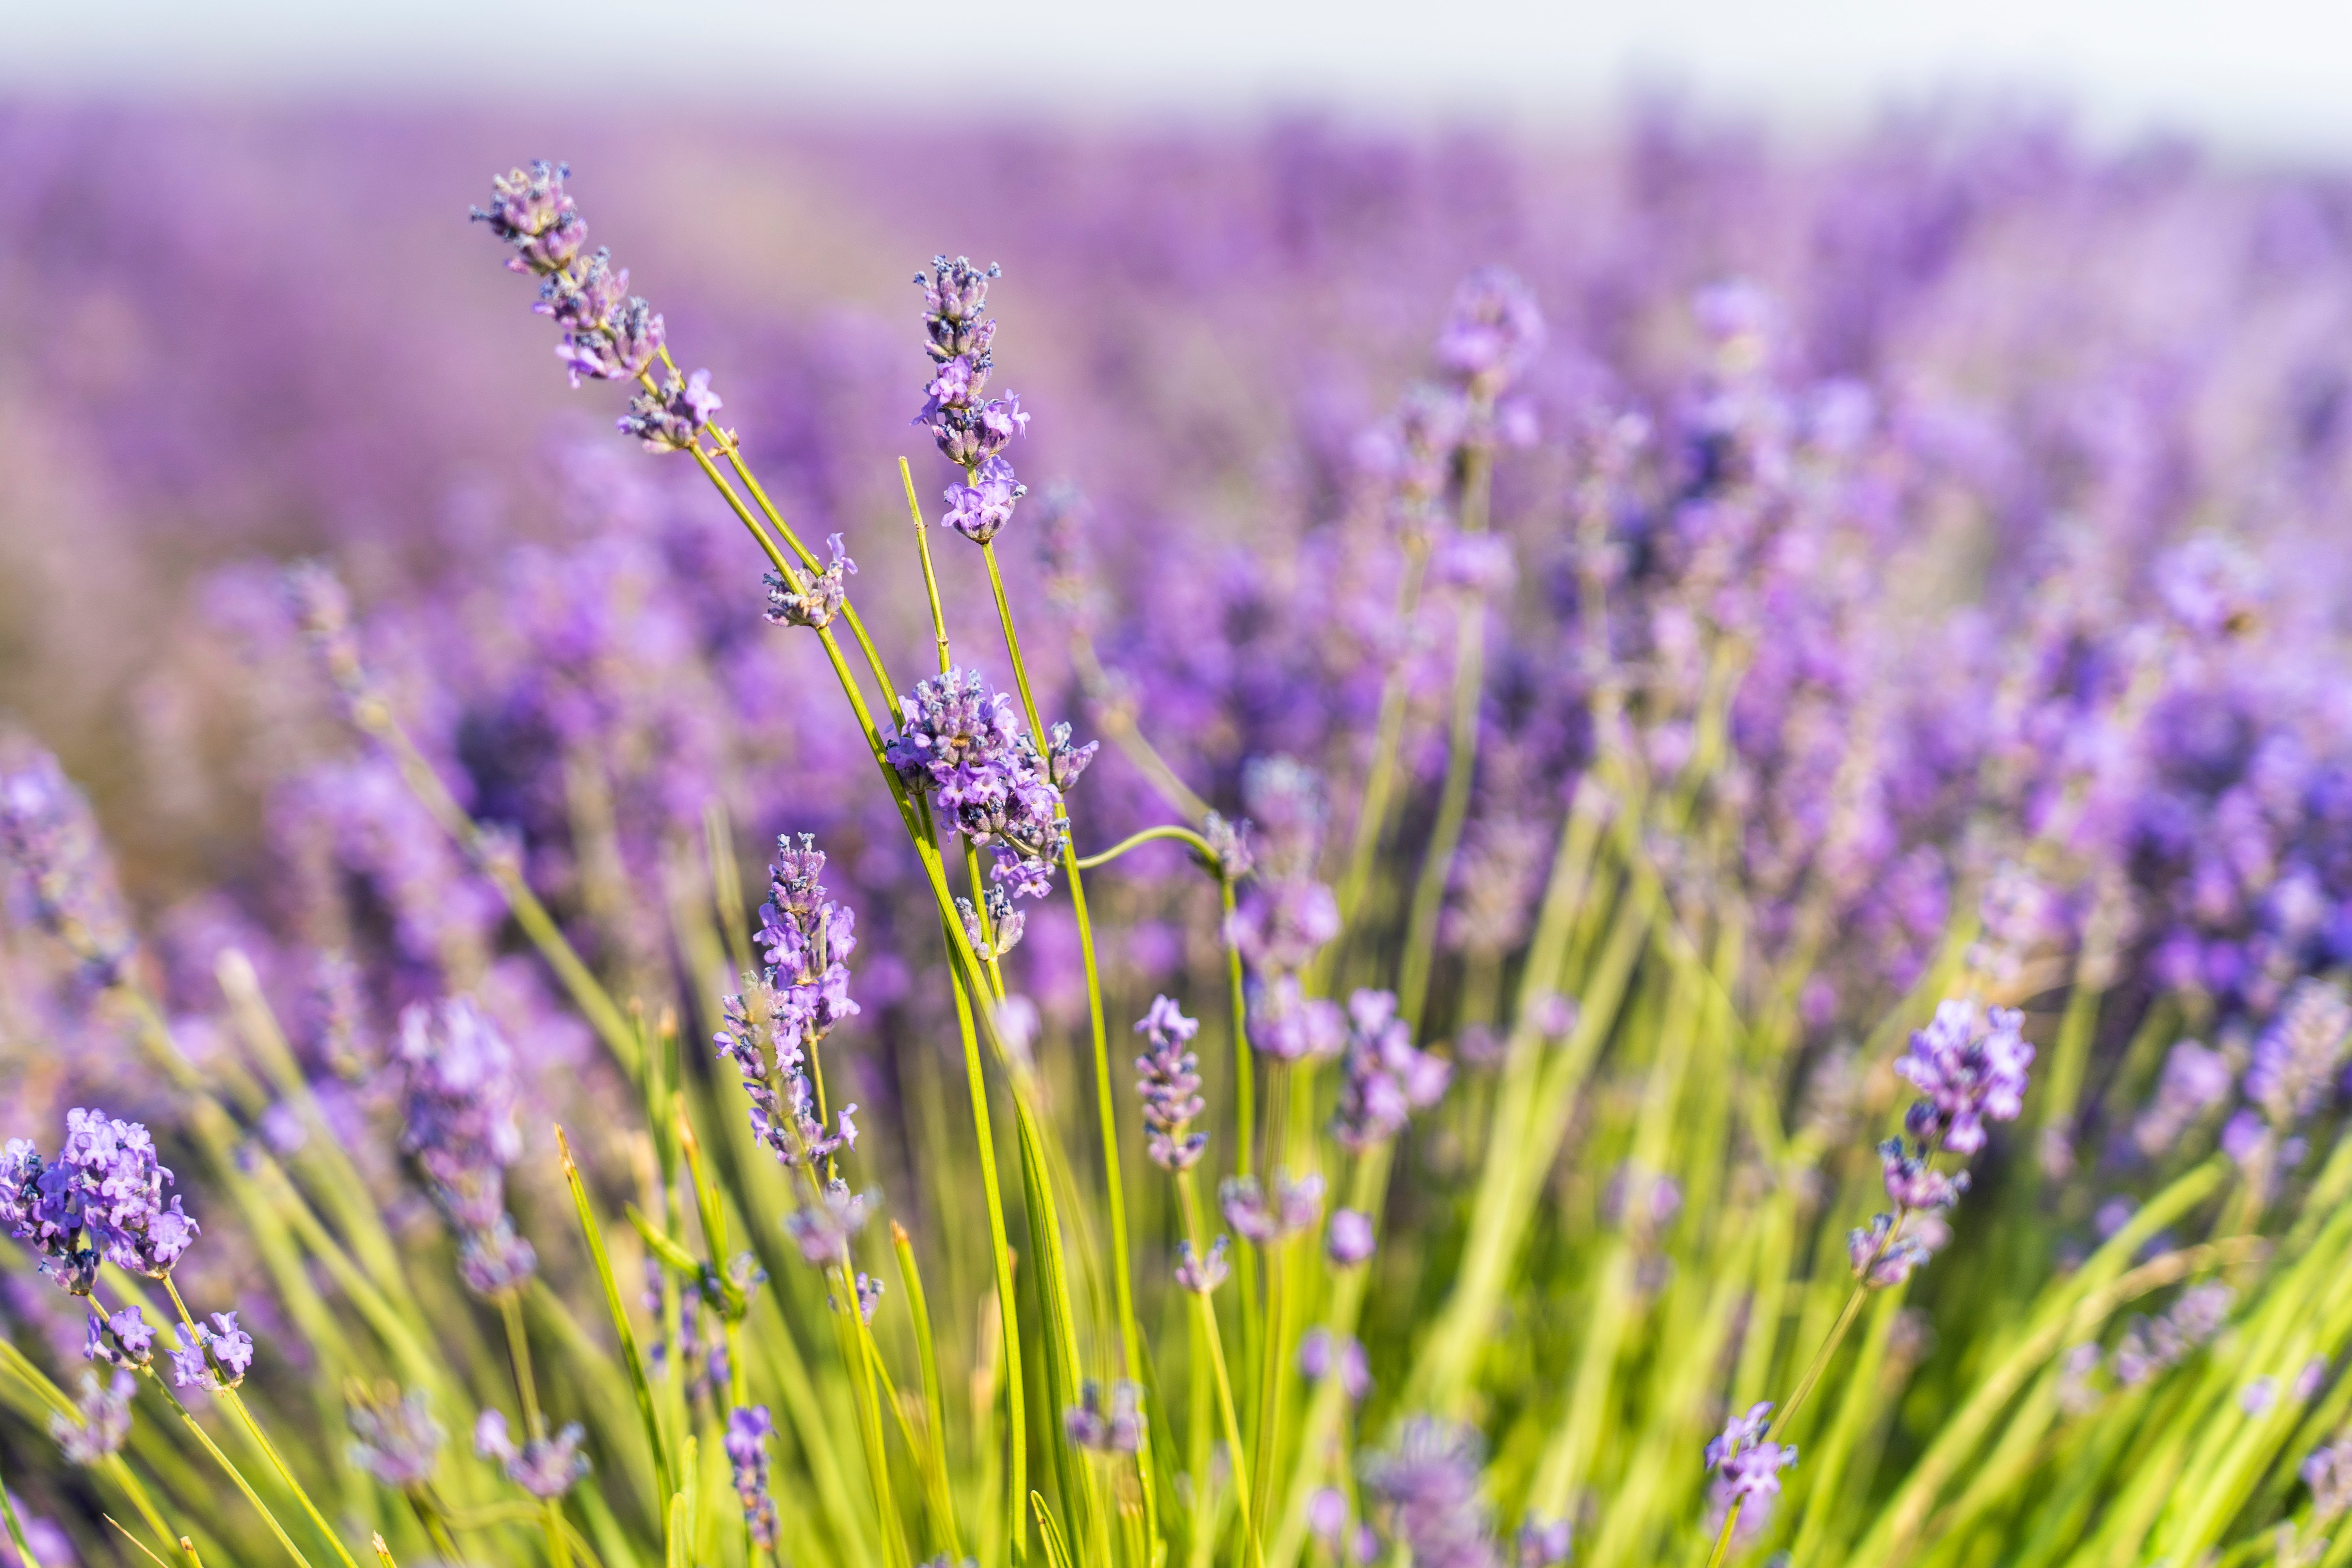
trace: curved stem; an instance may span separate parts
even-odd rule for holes
[[[1217,858],[1215,851],[1202,836],[1188,828],[1172,825],[1165,825],[1144,829],[1097,854],[1077,858],[1076,865],[1082,870],[1097,868],[1148,843],[1165,840],[1183,843],[1213,866]]]

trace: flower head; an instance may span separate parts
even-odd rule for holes
[[[821,1118],[812,1066],[813,1053],[835,1026],[861,1011],[850,994],[847,959],[856,947],[855,910],[829,898],[821,878],[826,858],[805,833],[795,845],[790,835],[780,836],[770,870],[770,900],[760,908],[761,925],[753,941],[765,964],[760,973],[745,975],[743,993],[724,999],[725,1027],[713,1037],[720,1054],[736,1064],[751,1103],[750,1121],[763,1142],[787,1166],[822,1160],[856,1142],[856,1103],[843,1107],[828,1123]]]
[[[86,797],[67,776],[53,753],[26,744],[0,752],[0,873],[10,885],[7,889],[35,923],[63,942],[80,962],[89,982],[100,987],[119,982],[135,947],[110,859]]]
[[[1191,1132],[1191,1123],[1204,1111],[1196,1055],[1188,1047],[1199,1029],[1198,1022],[1184,1016],[1171,998],[1160,994],[1135,1030],[1149,1038],[1151,1048],[1134,1061],[1148,1133],[1147,1150],[1151,1160],[1173,1173],[1189,1170],[1199,1161],[1208,1141],[1206,1132]]]
[[[2013,1009],[1990,1008],[1980,1017],[1976,1004],[1955,998],[1940,1004],[1929,1026],[1912,1035],[1907,1051],[1895,1064],[1895,1070],[1927,1097],[1914,1108],[1914,1134],[1956,1154],[1971,1155],[1985,1146],[1985,1121],[2013,1121],[2021,1114],[2034,1048],[2021,1038],[2022,1014]]]
[[[988,281],[1001,275],[1000,268],[977,268],[965,258],[935,257],[929,277],[916,277],[926,293],[926,351],[936,368],[924,390],[925,403],[913,423],[929,430],[943,456],[965,470],[968,483],[948,491],[949,524],[977,542],[986,542],[1009,521],[1014,503],[1026,492],[1002,455],[1013,437],[1024,429],[1030,416],[1020,409],[1017,393],[992,399],[985,393],[993,364],[992,348],[996,323],[983,316]]]
[[[1358,990],[1349,1001],[1349,1039],[1343,1063],[1343,1078],[1332,1131],[1342,1146],[1358,1153],[1392,1139],[1404,1129],[1412,1112],[1433,1106],[1443,1096],[1452,1077],[1450,1064],[1412,1046],[1411,1026],[1397,1015],[1395,994],[1385,991]]]
[[[462,1272],[469,1287],[487,1296],[519,1284],[536,1271],[536,1254],[515,1232],[505,1207],[504,1173],[521,1153],[522,1141],[515,1112],[520,1094],[511,1051],[495,1026],[470,999],[458,995],[435,1005],[415,1004],[403,1013],[394,1055],[403,1073],[404,1151],[414,1157],[429,1195],[460,1237]]]
[[[66,1137],[55,1159],[45,1163],[27,1140],[12,1140],[0,1148],[0,1224],[39,1253],[42,1272],[75,1294],[89,1294],[101,1259],[144,1277],[160,1278],[170,1271],[200,1232],[175,1195],[166,1206],[162,1189],[174,1181],[172,1171],[161,1165],[152,1136],[143,1125],[108,1118],[103,1112],[77,1108],[68,1112]]]
[[[94,1465],[121,1450],[131,1427],[131,1403],[137,1379],[128,1371],[117,1370],[103,1384],[93,1372],[83,1373],[74,1416],[53,1411],[48,1420],[49,1430],[69,1462],[84,1467]]]
[[[710,372],[699,369],[683,380],[673,370],[658,391],[639,393],[631,400],[630,412],[616,420],[619,433],[638,439],[649,451],[686,450],[695,445],[700,431],[709,424],[711,414],[723,405],[721,399],[709,389]]]
[[[817,1199],[787,1215],[784,1223],[806,1261],[819,1268],[849,1263],[851,1240],[863,1230],[871,1208],[879,1201],[874,1194],[852,1195],[845,1184],[836,1182],[825,1185]]]
[[[1271,1246],[1311,1228],[1319,1217],[1324,1192],[1323,1177],[1314,1172],[1294,1181],[1286,1171],[1275,1174],[1270,1196],[1253,1175],[1227,1178],[1220,1187],[1220,1206],[1228,1224],[1246,1240]]]
[[[1390,1537],[1405,1544],[1414,1563],[1438,1568],[1497,1568],[1500,1559],[1479,1483],[1483,1448],[1475,1430],[1429,1417],[1417,1417],[1407,1424],[1394,1449],[1369,1456],[1364,1464],[1363,1485]]]
[[[1746,1415],[1730,1421],[1721,1435],[1709,1442],[1705,1454],[1706,1468],[1717,1474],[1714,1495],[1718,1504],[1773,1497],[1780,1491],[1780,1471],[1797,1464],[1797,1448],[1767,1439],[1772,1405],[1768,1401],[1752,1406]]]
[[[2246,1095],[2263,1109],[2274,1126],[2284,1129],[2315,1111],[2336,1079],[2348,1044],[2352,1046],[2352,1006],[2335,984],[2306,978],[2292,990],[2273,1023],[2257,1040],[2245,1078]]]
[[[347,1452],[352,1464],[388,1485],[402,1489],[422,1486],[431,1479],[447,1434],[433,1417],[424,1394],[412,1391],[397,1400],[360,1398],[352,1402],[346,1415],[354,1437]]]
[[[730,1412],[723,1445],[733,1473],[733,1482],[754,1544],[763,1550],[773,1547],[777,1539],[778,1515],[770,1489],[770,1463],[766,1443],[774,1427],[770,1412],[766,1405],[739,1405]]]
[[[491,206],[471,210],[472,220],[488,224],[493,235],[517,250],[507,265],[513,271],[548,276],[561,271],[577,257],[586,237],[586,226],[562,185],[570,172],[567,165],[539,160],[494,178]]]
[[[1125,1380],[1114,1381],[1106,1395],[1103,1386],[1089,1378],[1082,1387],[1082,1404],[1065,1410],[1065,1430],[1073,1445],[1100,1453],[1136,1453],[1142,1447],[1145,1427],[1139,1386]]]
[[[478,1416],[474,1436],[477,1455],[499,1460],[505,1477],[532,1496],[545,1500],[561,1497],[590,1471],[589,1459],[579,1450],[585,1435],[580,1423],[568,1424],[551,1437],[530,1437],[519,1447],[512,1441],[505,1415],[490,1408]]]
[[[845,577],[856,574],[856,563],[846,554],[842,533],[828,535],[829,563],[820,572],[803,574],[796,586],[774,572],[764,576],[769,600],[764,617],[772,624],[824,629],[839,615],[848,596]]]
[[[1044,751],[1018,721],[1010,694],[992,690],[978,670],[951,669],[919,683],[913,697],[903,703],[905,721],[888,740],[885,756],[904,780],[927,791],[955,831],[994,856],[992,878],[1015,896],[1043,897],[1050,890],[1052,871],[1067,838],[1062,799],[1095,755],[1096,744],[1074,747],[1067,724],[1054,725]]]
[[[1332,1264],[1339,1268],[1352,1268],[1368,1260],[1377,1248],[1373,1223],[1369,1215],[1351,1208],[1340,1208],[1332,1215],[1326,1235],[1326,1252]]]
[[[1196,1254],[1189,1241],[1180,1241],[1174,1277],[1180,1288],[1202,1296],[1212,1294],[1228,1277],[1229,1267],[1226,1261],[1229,1239],[1221,1234],[1213,1239],[1206,1255]]]
[[[1450,376],[1475,392],[1490,398],[1523,369],[1543,345],[1547,327],[1528,287],[1507,269],[1486,267],[1466,277],[1457,289],[1435,348],[1437,362]]]

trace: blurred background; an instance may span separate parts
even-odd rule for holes
[[[1171,527],[1210,542],[1278,513],[1311,518],[1348,448],[1409,379],[1455,279],[1488,260],[1527,275],[1556,326],[1541,377],[1555,415],[1593,397],[1663,392],[1688,343],[1691,291],[1730,276],[1756,278],[1785,306],[1797,372],[1935,388],[1954,425],[1992,440],[2021,398],[2096,385],[2067,413],[2166,453],[2185,508],[2212,507],[2213,449],[2332,426],[2346,350],[2341,260],[2352,134],[2352,19],[2327,4],[1794,4],[1202,3],[1174,10],[1028,0],[962,11],[717,2],[688,8],[441,0],[398,5],[108,4],[10,7],[0,27],[0,710],[60,749],[128,849],[131,879],[161,899],[245,870],[261,789],[289,759],[258,752],[225,668],[217,574],[262,558],[328,551],[370,601],[486,564],[550,526],[565,451],[610,447],[608,398],[566,391],[522,290],[464,220],[492,172],[534,155],[568,159],[591,224],[667,316],[682,360],[712,367],[747,435],[820,534],[889,525],[916,357],[914,268],[940,248],[1002,261],[1010,380],[1039,415],[1024,474],[1083,489],[1114,552]]]

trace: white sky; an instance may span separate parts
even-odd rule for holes
[[[483,95],[510,102],[626,94],[803,110],[924,104],[947,113],[1223,114],[1315,103],[1370,114],[1481,113],[1532,121],[1591,122],[1637,84],[1677,84],[1704,104],[1763,111],[1791,129],[1834,129],[1897,99],[1997,88],[2069,103],[2102,136],[2179,130],[2254,154],[2352,154],[2352,0],[1197,0],[1178,6],[1118,0],[0,0],[0,89],[50,95]]]

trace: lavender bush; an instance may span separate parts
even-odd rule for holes
[[[435,335],[443,252],[506,284],[514,318],[443,344],[415,449],[460,449],[438,419],[538,359],[604,429],[525,458],[539,411],[469,406],[499,488],[390,536],[347,516],[280,561],[207,559],[184,597],[202,609],[135,706],[257,829],[205,858],[152,824],[228,821],[236,808],[111,779],[101,800],[152,799],[115,855],[75,776],[27,732],[0,746],[0,866],[5,879],[0,1500],[18,1560],[695,1563],[1491,1564],[2347,1563],[2352,1034],[2352,716],[2338,517],[2351,301],[2341,195],[2326,181],[2209,174],[2171,154],[2097,163],[2033,128],[1907,129],[1825,165],[1764,169],[1666,117],[1629,134],[1617,181],[1469,142],[1404,150],[1294,126],[1257,146],[1023,152],[1076,193],[998,202],[883,315],[784,329],[666,291],[661,230],[597,207],[594,168],[530,163],[443,206],[427,263],[355,262],[383,313]],[[11,121],[13,209],[39,209],[42,169],[106,159],[88,124]],[[27,416],[101,455],[132,396],[68,376]],[[170,330],[226,385],[252,375],[183,310]],[[315,439],[378,353],[282,417]],[[413,479],[352,455],[355,500],[400,506]],[[28,242],[6,264],[65,286],[58,258]],[[880,142],[832,165],[887,172],[909,154]],[[302,493],[256,455],[253,495]],[[222,521],[217,555],[268,539]]]

